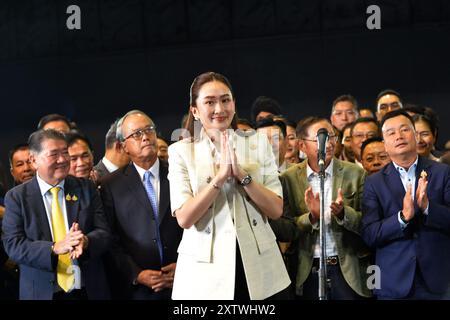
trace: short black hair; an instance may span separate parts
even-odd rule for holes
[[[43,129],[45,125],[49,123],[49,122],[58,121],[62,121],[66,123],[68,125],[69,129],[72,129],[71,121],[66,117],[62,115],[58,114],[49,114],[44,116],[39,120],[39,122],[37,128],[39,130]]]
[[[329,119],[319,117],[315,116],[309,116],[299,121],[296,128],[296,133],[298,138],[301,139],[305,138],[307,136],[307,132],[310,127],[315,124],[322,121],[326,122],[332,126],[332,125]]]
[[[92,145],[87,137],[83,134],[79,132],[71,132],[67,134],[66,133],[66,138],[68,145],[68,147],[72,146],[76,141],[80,140],[86,143],[88,146],[91,152],[93,152],[93,150]]]
[[[295,130],[297,125],[297,123],[296,122],[289,119],[284,118],[283,120],[286,125],[287,128],[289,126],[294,128]]]
[[[263,111],[271,113],[274,115],[281,115],[282,113],[281,106],[277,100],[264,96],[260,96],[255,99],[255,100],[252,105],[251,113],[252,115],[252,121],[256,121],[256,118],[259,113]]]
[[[13,163],[13,160],[12,160],[15,153],[22,150],[28,150],[29,148],[28,144],[26,143],[20,143],[18,144],[17,144],[10,150],[8,154],[10,166],[12,167]]]
[[[383,139],[380,137],[373,137],[366,140],[362,143],[361,150],[360,158],[362,159],[363,153],[367,145],[368,145],[375,142],[382,142],[383,144]]]
[[[45,130],[41,129],[36,131],[31,134],[28,140],[28,144],[30,151],[31,152],[37,154],[41,152],[42,150],[42,142],[49,139],[56,140],[61,140],[67,143],[66,135],[59,131],[52,129]]]
[[[242,118],[238,118],[237,120],[237,124],[242,124],[250,126],[252,128],[254,128],[254,126],[248,119]]]
[[[377,96],[376,104],[378,105],[378,100],[379,102],[380,98],[388,94],[397,96],[399,99],[401,103],[402,101],[402,99],[400,93],[392,89],[385,89],[381,91]]]
[[[273,118],[269,117],[270,118],[266,118],[262,119],[256,123],[255,129],[256,129],[273,126],[277,126],[280,130],[283,135],[283,138],[286,138],[287,134],[286,133],[286,124],[281,120],[274,120]]]
[[[346,101],[352,103],[353,107],[353,110],[356,111],[358,110],[358,105],[357,101],[352,95],[348,94],[343,94],[345,95],[341,95],[334,100],[332,106],[332,112],[334,112],[336,104],[340,102],[344,102]]]
[[[379,136],[381,136],[381,132],[379,123],[378,122],[375,118],[369,117],[361,117],[363,118],[359,118],[352,123],[351,128],[350,134],[351,136],[353,135],[353,131],[355,126],[360,123],[374,123],[377,127],[377,132]]]
[[[402,109],[398,109],[387,113],[384,115],[381,121],[380,128],[382,128],[384,124],[387,120],[395,117],[402,116],[406,117],[411,123],[414,128],[414,123],[413,119],[407,112]]]

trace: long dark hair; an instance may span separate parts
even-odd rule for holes
[[[196,77],[193,82],[190,88],[190,102],[189,100],[190,107],[197,107],[196,103],[201,87],[208,82],[217,81],[222,83],[228,87],[232,95],[234,101],[234,93],[231,84],[227,78],[221,74],[214,72],[205,72]],[[195,119],[189,107],[188,118],[185,127],[190,133],[192,139],[194,136]],[[235,130],[237,129],[237,113],[235,113],[231,123],[231,127]]]

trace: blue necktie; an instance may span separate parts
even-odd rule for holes
[[[156,238],[160,255],[161,262],[162,264],[163,258],[163,248],[159,230],[159,219],[158,215],[157,196],[155,190],[151,181],[153,176],[153,175],[150,171],[146,171],[144,175],[144,183],[148,198],[149,198],[153,210],[154,220],[155,220]]]

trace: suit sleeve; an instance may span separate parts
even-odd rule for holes
[[[126,253],[120,243],[119,233],[117,229],[115,209],[112,193],[108,185],[106,184],[102,184],[100,193],[104,208],[106,216],[112,232],[112,243],[110,251],[113,260],[115,265],[116,269],[121,271],[129,283],[133,283],[133,282],[137,277],[142,270],[134,261],[132,257]]]
[[[366,180],[363,195],[363,215],[361,227],[361,236],[367,245],[372,248],[376,248],[384,245],[396,239],[403,238],[408,228],[402,230],[397,217],[397,212],[391,214],[386,217],[384,217],[381,204],[382,199],[379,199],[374,189],[375,186],[370,178]]]
[[[448,234],[450,233],[450,167],[447,166],[444,178],[443,187],[443,204],[439,204],[431,199],[429,201],[429,207],[428,214],[425,218],[424,222],[426,226],[440,230]],[[428,190],[428,194],[430,194],[430,190]]]
[[[90,203],[90,207],[91,211],[94,215],[94,223],[93,230],[86,234],[89,240],[88,251],[88,257],[100,257],[109,248],[112,239],[111,235],[111,231],[105,215],[101,199],[99,195],[92,182],[88,181],[89,195],[91,199]]]
[[[174,144],[168,147],[169,160],[169,164],[168,179],[170,183],[169,185],[170,187],[171,211],[172,215],[178,209],[182,207],[184,203],[193,197],[193,193],[189,176],[188,169],[186,165],[186,161],[184,160],[177,147],[179,147],[178,144]]]
[[[283,195],[283,214],[279,219],[270,221],[270,224],[276,236],[278,241],[287,242],[293,241],[297,238],[298,234],[297,235],[298,229],[295,223],[295,217],[290,207],[288,191],[284,177],[280,177],[282,185]]]
[[[24,218],[23,207],[19,196],[13,190],[8,192],[5,199],[5,206],[6,208],[3,220],[3,242],[5,250],[9,257],[18,264],[21,264],[46,271],[53,272],[56,266],[54,256],[50,247],[54,244],[50,241],[34,241],[28,238],[24,226]]]
[[[364,172],[359,178],[357,182],[357,187],[356,194],[357,200],[355,203],[355,207],[345,206],[344,204],[344,218],[342,221],[338,221],[338,223],[348,230],[359,235],[360,234],[362,214],[361,209],[361,200],[363,196],[364,184],[367,174]]]

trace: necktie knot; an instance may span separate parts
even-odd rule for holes
[[[58,193],[60,189],[60,187],[58,186],[56,186],[52,188],[51,187],[50,191],[53,196],[53,197],[57,197]]]

